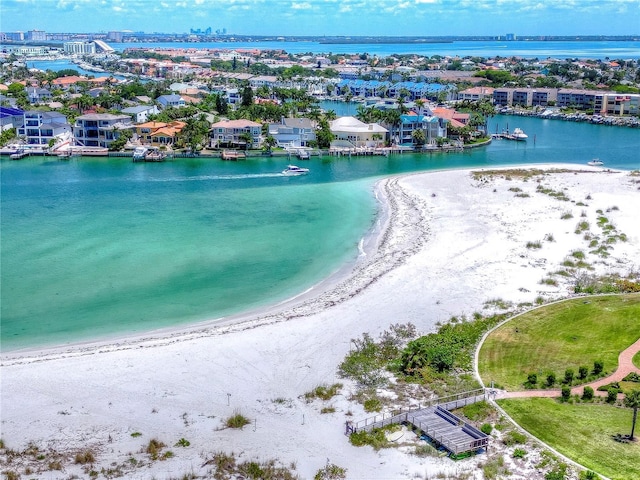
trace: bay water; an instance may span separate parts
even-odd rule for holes
[[[383,157],[313,157],[303,165],[311,170],[307,176],[289,177],[281,175],[288,158],[263,157],[228,163],[217,159],[177,159],[163,163],[133,163],[127,158],[85,158],[63,161],[50,157],[32,157],[19,161],[1,160],[0,275],[0,347],[6,351],[112,337],[224,317],[280,302],[313,286],[358,256],[358,243],[375,222],[377,206],[372,194],[373,183],[381,177],[399,173],[463,167],[484,168],[503,165],[567,162],[582,165],[597,156],[610,168],[640,169],[640,130],[636,129],[513,116],[496,116],[489,120],[489,131],[520,127],[529,135],[528,143],[494,140],[491,145],[462,153],[406,154]]]

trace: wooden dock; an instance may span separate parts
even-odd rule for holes
[[[427,405],[376,416],[354,423],[347,422],[346,434],[362,431],[367,431],[393,424],[404,424],[409,426],[418,433],[424,434],[436,444],[441,446],[454,455],[458,455],[487,448],[490,437],[449,411],[457,408],[486,399],[486,393],[484,389],[480,389],[448,397],[433,400]]]

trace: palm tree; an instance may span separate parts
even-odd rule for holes
[[[628,408],[633,408],[633,416],[631,433],[629,438],[632,442],[634,439],[634,433],[637,417],[637,412],[640,407],[640,390],[634,390],[626,394],[624,401],[624,405]]]

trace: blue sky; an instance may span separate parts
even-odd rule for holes
[[[175,33],[186,33],[191,28],[227,29],[228,33],[264,35],[498,35],[512,32],[521,35],[547,35],[640,34],[640,0],[0,0],[0,30],[9,31],[38,29],[50,32],[80,32],[122,30]]]

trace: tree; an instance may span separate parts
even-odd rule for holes
[[[246,85],[243,90],[242,92],[242,96],[241,105],[244,107],[249,107],[249,106],[253,105],[253,101],[254,97],[253,91],[250,85]]]
[[[588,367],[586,366],[580,366],[578,370],[578,378],[582,380],[583,380],[587,377],[588,373]]]
[[[245,150],[246,150],[250,149],[253,143],[253,137],[251,133],[247,131],[243,131],[239,136],[239,139],[245,143]]]
[[[265,137],[264,144],[264,148],[265,148],[267,152],[271,152],[272,148],[276,145],[277,145],[277,141],[273,136],[269,135]]]
[[[421,129],[414,129],[412,133],[412,138],[417,147],[421,147],[424,145],[426,141],[426,137],[424,131]]]
[[[596,375],[598,375],[603,371],[604,365],[603,361],[599,360],[595,360],[594,363],[593,373]]]
[[[216,102],[216,108],[217,112],[221,115],[226,115],[228,112],[228,104],[226,100],[223,95],[219,94],[216,97],[215,104]]]
[[[634,439],[634,435],[635,427],[637,419],[637,412],[640,407],[640,390],[634,390],[628,393],[627,393],[624,399],[624,403],[625,407],[633,409],[633,416],[631,433],[629,438],[633,441]]]
[[[319,121],[319,127],[316,132],[316,136],[318,147],[321,148],[326,149],[330,147],[331,143],[335,137],[333,133],[331,132],[329,122],[326,117]]]

